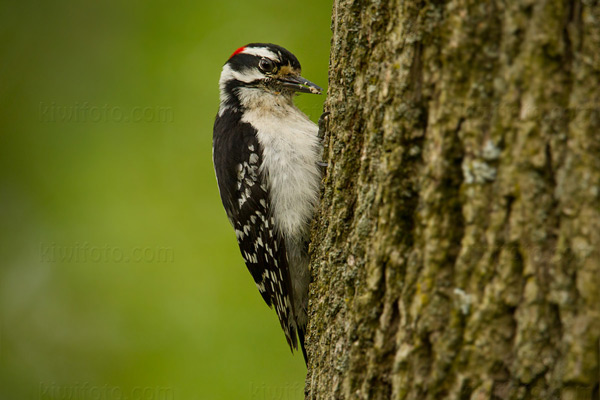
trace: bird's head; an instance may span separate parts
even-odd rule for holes
[[[289,51],[278,45],[262,43],[251,43],[236,50],[225,64],[222,71],[220,81],[221,107],[235,107],[244,106],[246,102],[253,101],[257,99],[279,97],[290,101],[294,94],[298,92],[317,94],[321,94],[322,90],[320,87],[301,76],[301,67],[297,58]]]

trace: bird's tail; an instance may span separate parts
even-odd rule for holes
[[[306,350],[305,345],[305,333],[304,328],[300,328],[299,326],[298,330],[298,334],[300,345],[303,355],[306,364],[308,367],[308,359]]]

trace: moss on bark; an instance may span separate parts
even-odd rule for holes
[[[326,173],[321,205],[313,227],[308,351],[311,360],[306,383],[307,399],[595,399],[598,394],[600,346],[600,6],[597,1],[533,1],[487,2],[460,0],[447,1],[335,0],[333,9],[329,91],[325,109],[331,112],[325,144]]]

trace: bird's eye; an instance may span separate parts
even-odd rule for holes
[[[276,67],[275,63],[271,60],[266,58],[262,58],[259,62],[258,66],[263,72],[268,73],[275,72],[276,68]]]

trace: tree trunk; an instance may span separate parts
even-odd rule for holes
[[[309,335],[307,340],[310,362],[306,386],[308,399],[598,399],[600,344],[600,11],[599,1],[518,0],[487,2],[460,0],[445,1],[335,0],[327,109],[330,113],[323,157],[328,163],[320,209],[313,225]]]

